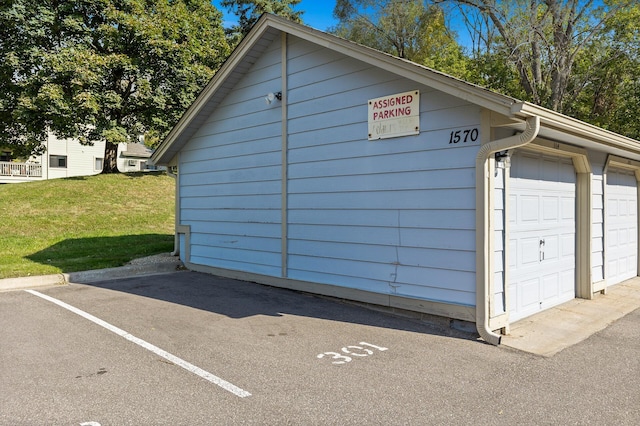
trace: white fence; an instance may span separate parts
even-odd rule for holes
[[[11,177],[42,177],[42,166],[39,164],[28,163],[8,162],[0,162],[0,176]]]

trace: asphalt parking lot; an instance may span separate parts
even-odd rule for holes
[[[97,425],[308,424],[636,424],[640,423],[640,311],[635,311],[586,340],[548,358],[484,344],[472,335],[306,294],[185,271],[168,274],[0,293],[0,425]]]

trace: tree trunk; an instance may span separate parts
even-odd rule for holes
[[[105,152],[103,164],[103,169],[102,174],[114,173],[119,173],[117,166],[117,153],[118,145],[107,141],[105,147]]]

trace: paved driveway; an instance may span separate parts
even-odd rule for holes
[[[0,424],[107,425],[296,424],[636,424],[640,423],[640,310],[631,313],[600,333],[548,359],[483,343],[466,334],[309,295],[192,272],[114,280],[90,285],[77,284],[26,291],[0,293]]]

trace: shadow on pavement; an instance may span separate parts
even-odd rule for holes
[[[475,333],[455,329],[440,323],[434,323],[400,316],[320,296],[250,282],[240,281],[192,271],[184,271],[169,274],[119,279],[88,284],[92,286],[160,300],[214,313],[237,319],[260,315],[277,317],[285,315],[292,315],[308,317],[423,333],[452,337],[467,340],[477,340]]]

